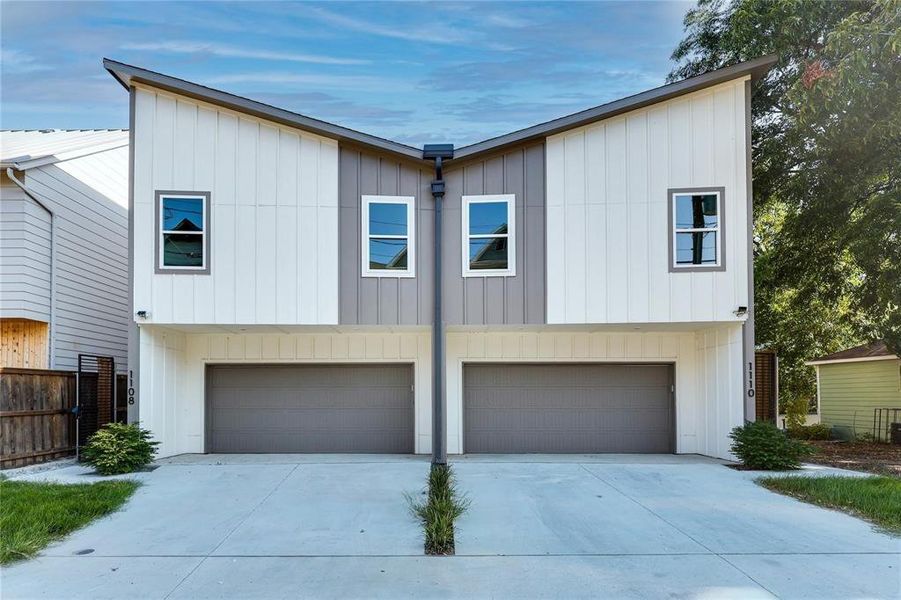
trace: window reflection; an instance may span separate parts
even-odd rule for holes
[[[171,231],[203,231],[203,198],[175,198],[163,197],[162,202],[162,225],[164,230]]]
[[[676,260],[677,264],[685,264],[714,265],[717,261],[716,232],[693,232],[691,233],[677,233],[676,244]]]
[[[407,208],[406,204],[391,203],[381,203],[373,202],[369,204],[369,233],[374,236],[383,235],[394,235],[407,236]]]
[[[408,262],[407,260],[408,254],[407,243],[407,239],[396,239],[370,238],[369,243],[369,268],[375,270],[406,270]]]
[[[717,205],[718,196],[714,194],[698,194],[696,195],[676,195],[675,199],[676,205],[676,229],[684,229],[716,228],[718,224]]]
[[[470,235],[486,234],[507,234],[507,225],[508,207],[506,202],[478,202],[469,205],[469,231]]]

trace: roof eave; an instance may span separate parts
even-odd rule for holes
[[[129,89],[137,83],[160,89],[268,120],[336,140],[371,148],[425,164],[420,149],[316,119],[239,96],[131,65],[104,58],[103,63],[105,69],[125,88]]]
[[[483,153],[549,136],[671,99],[732,80],[749,76],[754,80],[763,77],[779,59],[776,55],[769,55],[723,68],[643,92],[596,107],[562,117],[514,132],[457,149],[454,157],[455,161]]]
[[[874,356],[850,358],[829,359],[823,360],[814,360],[805,362],[806,365],[811,366],[845,363],[868,362],[890,360],[897,360],[900,358],[896,355],[877,355],[879,356]]]

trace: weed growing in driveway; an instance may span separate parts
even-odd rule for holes
[[[410,496],[407,497],[413,513],[423,526],[425,537],[425,553],[432,555],[454,555],[454,525],[456,518],[463,514],[469,505],[469,500],[460,496],[457,492],[451,467],[447,465],[432,465],[430,472],[426,500],[420,501]]]
[[[138,482],[121,480],[107,481],[90,484],[59,484],[36,482],[13,481],[0,479],[0,565],[33,556],[49,544],[82,527],[94,520],[119,509],[139,486]]]
[[[800,500],[826,507],[845,511],[870,521],[887,530],[901,535],[901,479],[891,477],[815,476],[782,476],[761,478],[757,480],[759,484],[773,491],[794,497]]]

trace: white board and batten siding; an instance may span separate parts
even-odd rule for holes
[[[155,439],[161,442],[160,456],[188,453],[205,452],[205,371],[208,364],[408,363],[414,366],[415,453],[428,453],[431,449],[431,346],[429,333],[425,331],[348,333],[249,334],[190,333],[153,325],[141,327],[140,378],[140,422],[154,432]]]
[[[134,311],[147,310],[149,322],[160,324],[337,324],[338,314],[338,142],[151,88],[137,87],[135,93],[134,230]],[[155,274],[155,190],[206,191],[211,193],[210,238],[210,274]]]
[[[746,148],[745,131],[745,79],[739,79],[547,138],[547,323],[637,323],[737,321],[734,311],[740,306],[749,306],[748,279]],[[725,272],[669,273],[668,188],[725,187]]]

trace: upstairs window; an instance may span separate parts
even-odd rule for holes
[[[462,196],[463,277],[502,276],[515,276],[515,226],[514,222],[515,204],[515,196],[511,194],[500,195]]]
[[[413,197],[391,196],[362,196],[362,277],[415,277],[415,218]]]
[[[700,188],[683,190],[670,190],[670,271],[708,271],[724,270],[725,264],[723,251],[724,229],[722,208],[724,193],[724,188]]]
[[[209,228],[210,196],[209,192],[178,192],[156,191],[157,225],[156,272],[173,274],[182,273],[194,274],[209,273]]]

